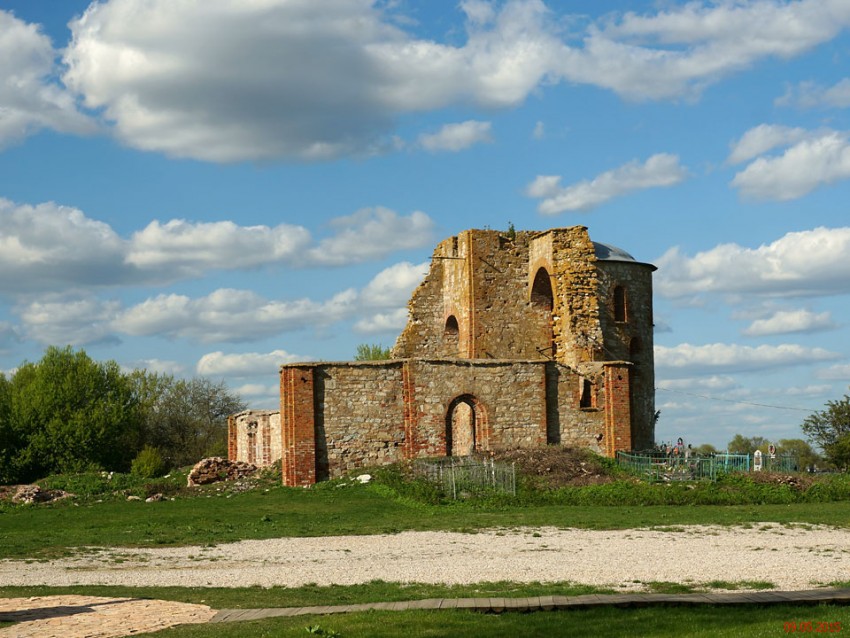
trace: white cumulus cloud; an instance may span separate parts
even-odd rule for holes
[[[364,288],[361,295],[363,302],[371,308],[384,308],[405,305],[415,287],[423,280],[429,269],[429,263],[425,262],[415,265],[408,262],[401,262],[385,269],[378,273]]]
[[[656,290],[665,297],[677,298],[702,293],[743,293],[779,297],[800,297],[849,293],[850,289],[850,227],[832,228],[819,227],[811,230],[789,233],[771,243],[750,249],[733,243],[723,244],[690,257],[682,254],[678,248],[672,248],[655,262],[658,267]]]
[[[850,364],[836,364],[818,371],[816,376],[821,379],[836,380],[847,382],[850,380]]]
[[[203,355],[196,365],[197,374],[209,376],[226,376],[241,377],[274,375],[282,364],[311,360],[309,357],[290,353],[284,350],[275,350],[268,353],[260,353],[254,352],[226,354],[220,350]]]
[[[51,294],[32,301],[17,310],[27,337],[45,345],[58,344],[67,344],[76,346],[102,342],[118,342],[117,337],[110,324],[120,310],[120,302],[112,300],[104,300],[88,295],[79,296],[73,295]]]
[[[660,371],[683,370],[695,374],[715,374],[719,371],[752,371],[770,368],[785,367],[834,360],[842,356],[822,348],[809,348],[795,344],[763,345],[755,347],[721,343],[698,345],[684,343],[671,347],[655,345],[655,364]]]
[[[108,224],[87,218],[79,209],[62,206],[49,202],[37,205],[19,205],[0,197],[0,292],[30,292],[42,290],[62,290],[81,284],[106,285],[131,281],[135,276],[134,271],[123,263],[127,243],[117,235]]]
[[[321,301],[307,298],[287,300],[269,299],[249,290],[222,288],[200,297],[172,293],[156,295],[128,307],[115,300],[104,300],[87,293],[47,294],[21,304],[16,310],[21,320],[21,328],[9,328],[9,335],[20,333],[45,344],[66,343],[75,345],[118,340],[120,336],[157,336],[169,339],[182,338],[203,343],[256,341],[270,336],[310,328],[321,328],[352,319],[358,331],[371,333],[396,331],[403,327],[408,296],[427,272],[427,263],[418,265],[402,262],[380,271],[361,290],[347,289]],[[198,373],[232,376],[265,366],[273,368],[281,364],[304,360],[304,356],[277,350],[270,353],[226,354],[220,351],[209,353],[197,363]],[[4,333],[0,323],[0,340]]]
[[[778,147],[784,147],[812,136],[809,132],[801,128],[793,128],[784,126],[763,124],[749,130],[738,140],[732,144],[732,148],[727,162],[732,165],[747,161]]]
[[[469,120],[464,122],[444,125],[438,132],[431,134],[422,134],[419,138],[419,146],[431,152],[438,152],[442,151],[457,152],[468,148],[476,144],[493,142],[491,122]]]
[[[356,296],[355,291],[345,291],[324,302],[302,299],[287,301],[269,300],[249,290],[219,289],[203,297],[195,298],[177,294],[159,295],[125,310],[116,317],[115,326],[127,334],[187,338],[205,343],[249,341],[310,326],[327,325],[340,320],[352,312]]]
[[[354,328],[355,332],[362,334],[375,334],[398,333],[404,328],[408,318],[408,312],[406,308],[398,308],[390,312],[378,313],[360,320],[355,323]]]
[[[845,0],[764,0],[712,2],[697,0],[640,13],[610,12],[596,21],[560,13],[562,6],[540,0],[466,1],[459,4],[466,20],[461,33],[453,26],[444,34],[416,35],[416,19],[405,13],[404,3],[357,0],[232,2],[228,0],[105,0],[91,3],[83,15],[71,22],[72,40],[63,48],[62,67],[56,65],[56,52],[38,29],[1,12],[0,71],[7,66],[17,80],[0,89],[0,107],[7,108],[0,120],[0,143],[46,126],[61,131],[88,132],[93,126],[75,105],[74,94],[124,143],[132,147],[213,162],[289,159],[311,161],[351,155],[368,155],[398,148],[393,134],[399,118],[407,114],[459,106],[491,109],[516,107],[541,86],[561,82],[598,86],[635,100],[696,99],[707,86],[770,57],[792,58],[834,38],[850,24],[850,7]],[[835,86],[827,101],[844,90]],[[47,78],[61,74],[63,85]]]
[[[837,327],[833,321],[829,312],[816,313],[803,309],[796,310],[785,310],[777,311],[769,317],[753,321],[742,333],[748,336],[762,336],[795,333],[809,333],[833,329]]]
[[[312,243],[309,231],[301,226],[282,224],[272,228],[265,226],[239,226],[231,221],[213,222],[190,222],[179,218],[163,223],[154,220],[148,226],[132,235],[125,261],[141,269],[160,270],[172,274],[179,273],[185,276],[198,275],[223,264],[232,269],[248,268],[271,263],[288,261],[302,252]]]
[[[850,178],[850,139],[845,132],[827,132],[811,139],[805,139],[793,145],[778,157],[761,157],[752,162],[742,171],[735,175],[732,184],[746,197],[758,200],[769,200],[786,201],[799,198],[817,188]]]
[[[399,114],[438,108],[467,101],[486,106],[511,106],[520,103],[552,67],[552,53],[560,44],[545,25],[546,8],[538,1],[509,2],[497,12],[483,3],[467,3],[469,38],[464,46],[454,46],[416,37],[394,25],[389,10],[366,0],[333,0],[323,3],[278,0],[250,3],[210,0],[174,3],[170,0],[110,0],[92,4],[81,18],[71,23],[73,39],[65,53],[64,83],[84,96],[87,107],[102,109],[118,135],[127,145],[177,156],[220,162],[281,158],[319,160],[391,147],[390,133]]]
[[[778,106],[795,106],[799,108],[837,108],[841,109],[850,107],[850,78],[845,78],[830,87],[825,87],[813,82],[803,82],[794,87],[789,87],[785,94],[776,100]]]
[[[8,12],[0,10],[0,149],[42,129],[51,129],[66,133],[87,134],[95,132],[96,125],[77,109],[74,97],[63,87],[51,80],[51,76],[54,72],[56,53],[48,37],[42,33],[39,26],[23,22]]]
[[[119,285],[159,284],[203,275],[214,270],[238,270],[274,265],[297,267],[340,266],[383,258],[396,251],[422,247],[432,244],[434,221],[420,210],[404,216],[381,206],[331,220],[326,237],[317,240],[304,226],[287,224],[275,226],[241,226],[231,221],[199,222],[177,219],[164,222],[154,221],[124,240],[108,224],[89,218],[80,210],[48,202],[36,205],[18,204],[0,197],[0,293],[17,294]]]
[[[762,59],[770,57],[791,58],[837,36],[850,22],[850,6],[842,0],[801,0],[794,2],[779,0],[754,0],[742,2],[689,2],[645,15],[630,12],[620,16],[615,15],[589,28],[583,51],[573,59],[565,58],[566,74],[574,81],[583,81],[609,87],[617,92],[636,99],[656,99],[698,95],[708,85],[730,74],[747,68]]]
[[[330,224],[334,233],[331,237],[321,240],[318,245],[307,251],[307,259],[314,265],[341,265],[361,262],[384,257],[392,251],[418,248],[431,243],[434,226],[433,220],[423,212],[417,211],[408,216],[400,216],[393,211],[380,207],[359,210],[352,215],[335,218]]]
[[[539,176],[526,188],[526,194],[530,197],[542,200],[537,209],[544,214],[551,215],[567,211],[585,211],[596,207],[614,198],[636,191],[650,188],[669,187],[678,184],[687,177],[687,171],[679,162],[678,156],[664,153],[652,156],[642,163],[634,160],[613,170],[601,174],[591,180],[582,181],[566,187],[560,185],[561,176]]]

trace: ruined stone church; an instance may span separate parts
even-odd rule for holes
[[[442,241],[434,251],[429,272],[410,298],[408,323],[397,340],[390,360],[363,362],[325,362],[286,364],[280,368],[280,411],[245,411],[229,419],[229,457],[263,466],[281,459],[285,485],[307,485],[360,468],[424,456],[459,456],[492,449],[560,444],[586,447],[610,457],[618,450],[650,448],[654,441],[654,374],[652,298],[652,265],[638,261],[621,249],[591,241],[585,226],[536,231],[504,232],[470,229]]]

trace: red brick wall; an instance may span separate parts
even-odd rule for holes
[[[313,366],[287,366],[281,369],[281,425],[282,447],[282,477],[284,485],[293,486],[310,485],[316,483],[315,427]]]
[[[228,460],[237,460],[237,437],[236,416],[228,416]]]
[[[606,455],[613,458],[619,450],[631,450],[632,446],[631,435],[630,386],[629,381],[630,365],[625,363],[605,364],[605,399],[606,429],[604,442]]]

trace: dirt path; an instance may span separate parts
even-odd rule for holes
[[[489,581],[565,581],[616,588],[620,591],[642,590],[651,581],[706,583],[713,581],[767,581],[780,590],[806,589],[850,578],[850,530],[821,527],[767,524],[749,528],[698,526],[658,529],[599,531],[594,530],[522,529],[475,533],[407,532],[393,535],[290,538],[242,542],[217,546],[145,549],[106,549],[80,553],[76,557],[43,563],[27,561],[0,561],[0,582],[10,585],[57,585],[90,584],[140,586],[209,586],[224,587],[320,584],[355,584],[378,580],[456,584]]]
[[[216,613],[207,606],[156,600],[124,599],[71,595],[43,597],[0,599],[0,619],[16,621],[14,625],[0,629],[0,638],[111,638],[146,632],[156,631],[180,624],[208,622]]]

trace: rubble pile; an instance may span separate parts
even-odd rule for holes
[[[190,487],[224,481],[240,479],[254,474],[258,468],[252,464],[240,461],[233,461],[220,457],[210,457],[201,460],[193,467],[188,476],[188,486]]]
[[[62,490],[42,490],[37,484],[31,484],[27,485],[19,485],[12,499],[13,503],[23,503],[27,504],[48,502],[65,498],[72,496],[72,495]]]

